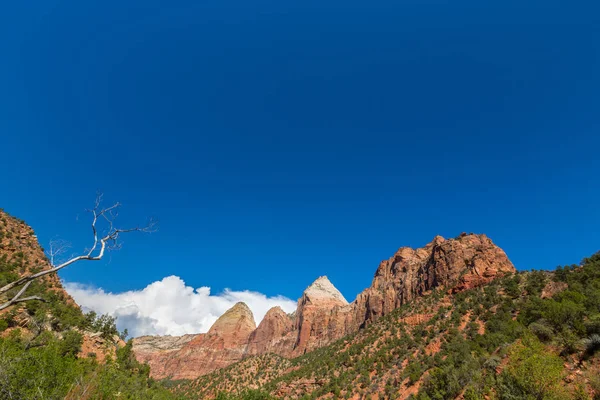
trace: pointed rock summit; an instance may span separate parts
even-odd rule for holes
[[[164,378],[169,377],[173,379],[191,379],[224,367],[242,359],[246,351],[250,336],[256,328],[255,320],[251,311],[245,303],[239,302],[219,317],[206,334],[190,335],[185,341],[181,340],[171,346],[172,351],[165,351],[160,348],[164,346],[148,337],[136,339],[134,345],[138,359],[151,365],[153,376]],[[150,344],[157,350],[153,352],[144,351]]]
[[[320,301],[324,300],[329,302],[333,301],[338,302],[343,305],[349,304],[339,290],[332,284],[326,276],[322,276],[317,279],[304,291],[303,296],[307,298],[310,302],[314,304]]]
[[[321,276],[306,289],[298,302],[295,324],[295,328],[298,332],[296,343],[293,352],[294,355],[299,355],[321,346],[326,341],[330,340],[328,333],[322,335],[329,327],[332,310],[345,307],[349,304],[343,296],[333,285],[326,276]]]
[[[247,340],[250,334],[256,329],[256,325],[252,311],[249,308],[244,302],[238,302],[217,319],[208,332],[208,335],[218,335],[224,338],[227,344],[237,344]]]

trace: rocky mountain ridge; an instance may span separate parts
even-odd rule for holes
[[[357,331],[396,309],[436,288],[444,288],[450,292],[457,292],[482,285],[500,276],[515,272],[514,267],[502,249],[498,247],[485,235],[463,234],[453,239],[445,239],[437,235],[433,241],[422,248],[416,249],[401,247],[391,258],[380,263],[370,287],[361,292],[350,304],[326,277],[320,277],[306,289],[299,300],[296,312],[290,316],[278,307],[271,309],[256,328],[250,308],[240,302],[220,317],[206,334],[187,335],[185,339],[150,337],[141,337],[134,340],[133,350],[138,360],[150,363],[152,376],[156,378],[191,379],[201,376],[250,356],[273,353],[286,357],[295,357],[324,346],[346,335]]]

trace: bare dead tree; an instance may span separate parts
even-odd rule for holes
[[[107,252],[121,247],[119,240],[121,235],[130,232],[143,232],[150,233],[156,231],[156,222],[151,218],[146,225],[123,229],[116,227],[115,222],[121,204],[117,202],[110,206],[103,208],[102,203],[102,194],[98,194],[93,209],[87,210],[93,216],[91,225],[93,236],[93,243],[91,247],[79,255],[71,257],[62,263],[58,261],[65,253],[69,247],[68,243],[63,241],[52,241],[48,252],[51,268],[35,273],[28,274],[0,288],[0,296],[4,296],[8,292],[19,287],[22,287],[14,296],[0,306],[0,311],[15,304],[34,300],[45,301],[40,296],[32,296],[22,297],[33,281],[47,275],[56,273],[63,268],[80,261],[97,261],[102,259]],[[103,229],[100,228],[100,223],[103,223]]]
[[[67,251],[71,248],[71,244],[65,240],[59,239],[52,239],[49,243],[49,248],[46,253],[51,265],[55,265],[60,264],[63,260],[63,258]],[[71,258],[75,256],[73,255]]]

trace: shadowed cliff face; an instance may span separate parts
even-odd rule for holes
[[[270,310],[257,328],[251,312],[243,302],[237,304],[220,318],[207,333],[193,336],[191,340],[181,340],[165,351],[161,337],[142,337],[134,340],[134,351],[139,360],[150,362],[152,376],[158,378],[170,377],[175,379],[194,378],[226,366],[247,356],[274,353],[287,357],[293,357],[326,345],[374,321],[398,307],[436,288],[456,292],[484,284],[502,275],[515,272],[514,267],[504,252],[484,235],[461,234],[458,238],[447,240],[438,236],[423,248],[415,249],[402,247],[391,258],[380,263],[371,286],[358,295],[352,303],[348,302],[326,277],[320,277],[305,290],[299,301],[296,313],[290,316],[277,307]],[[169,337],[165,341],[172,343],[177,340]]]

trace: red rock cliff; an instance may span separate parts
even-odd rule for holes
[[[147,336],[134,339],[134,350],[138,360],[150,363],[152,376],[158,378],[191,379],[224,367],[242,359],[245,354],[250,335],[256,328],[253,314],[245,303],[239,302],[227,311],[217,320],[206,334],[192,335],[187,335],[189,340],[176,342],[173,337],[168,337],[167,341],[174,343],[171,347],[165,345],[165,341],[158,337]]]

